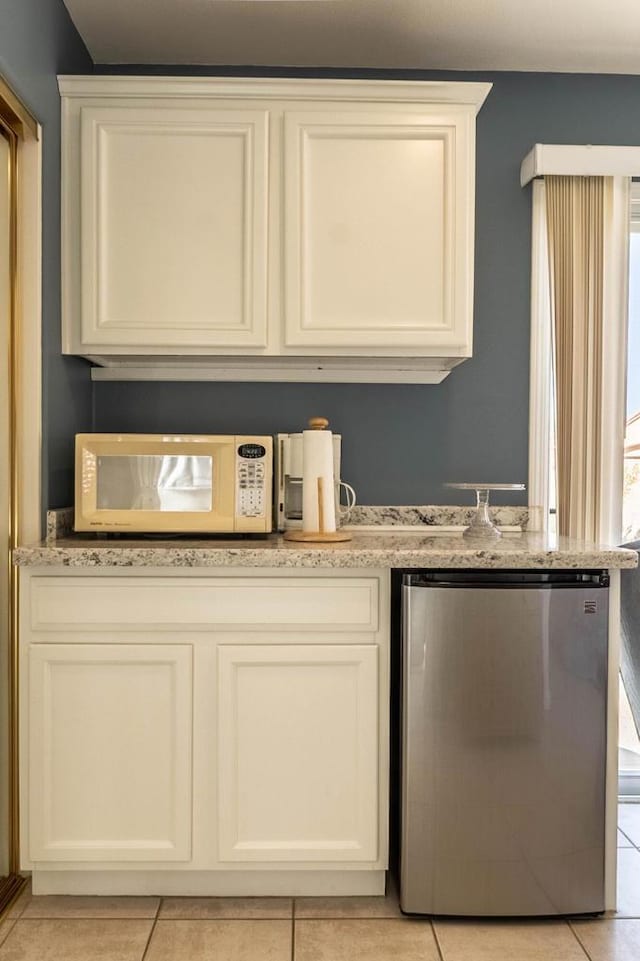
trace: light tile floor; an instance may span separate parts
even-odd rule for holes
[[[595,920],[501,921],[453,921],[403,918],[394,891],[381,898],[275,898],[33,897],[27,889],[0,923],[0,961],[640,961],[640,805],[621,805],[619,821],[619,909],[615,916]]]

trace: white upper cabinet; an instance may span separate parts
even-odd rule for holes
[[[337,349],[357,352],[430,354],[449,350],[464,357],[472,340],[473,189],[464,167],[472,131],[467,114],[420,106],[414,113],[403,113],[394,105],[378,111],[285,112],[285,300],[286,348],[313,347],[324,353]]]
[[[60,77],[63,106],[63,348],[113,369],[102,376],[123,376],[112,368],[137,366],[149,376],[225,379],[358,380],[437,382],[472,352],[475,145],[475,116],[490,88],[489,84],[427,82],[111,77]]]
[[[82,343],[103,348],[214,348],[218,346],[263,349],[267,346],[266,305],[268,118],[266,111],[133,107],[83,106],[80,115],[81,156],[79,237],[80,243],[80,326]]]

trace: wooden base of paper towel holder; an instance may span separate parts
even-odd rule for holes
[[[352,537],[350,533],[342,531],[328,532],[308,532],[300,530],[290,530],[285,532],[283,536],[285,540],[292,541],[313,543],[314,542],[323,543],[351,541]]]
[[[320,531],[291,530],[284,533],[284,540],[312,543],[316,542],[320,543],[343,542],[351,540],[351,534],[343,531],[323,531],[324,526],[323,493],[323,477],[317,477],[318,518]],[[309,424],[312,429],[322,429],[328,425],[328,421],[323,418],[311,418]]]

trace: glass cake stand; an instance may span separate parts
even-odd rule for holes
[[[511,491],[522,491],[526,489],[525,484],[485,484],[463,483],[446,483],[444,487],[460,490],[471,490],[476,492],[477,509],[470,524],[463,532],[463,537],[475,540],[494,540],[501,537],[501,533],[491,520],[488,509],[490,491],[494,490]]]

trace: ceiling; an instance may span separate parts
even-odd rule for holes
[[[640,74],[640,1],[618,0],[612,5],[603,0],[63,0],[95,63],[310,66],[551,71]]]

